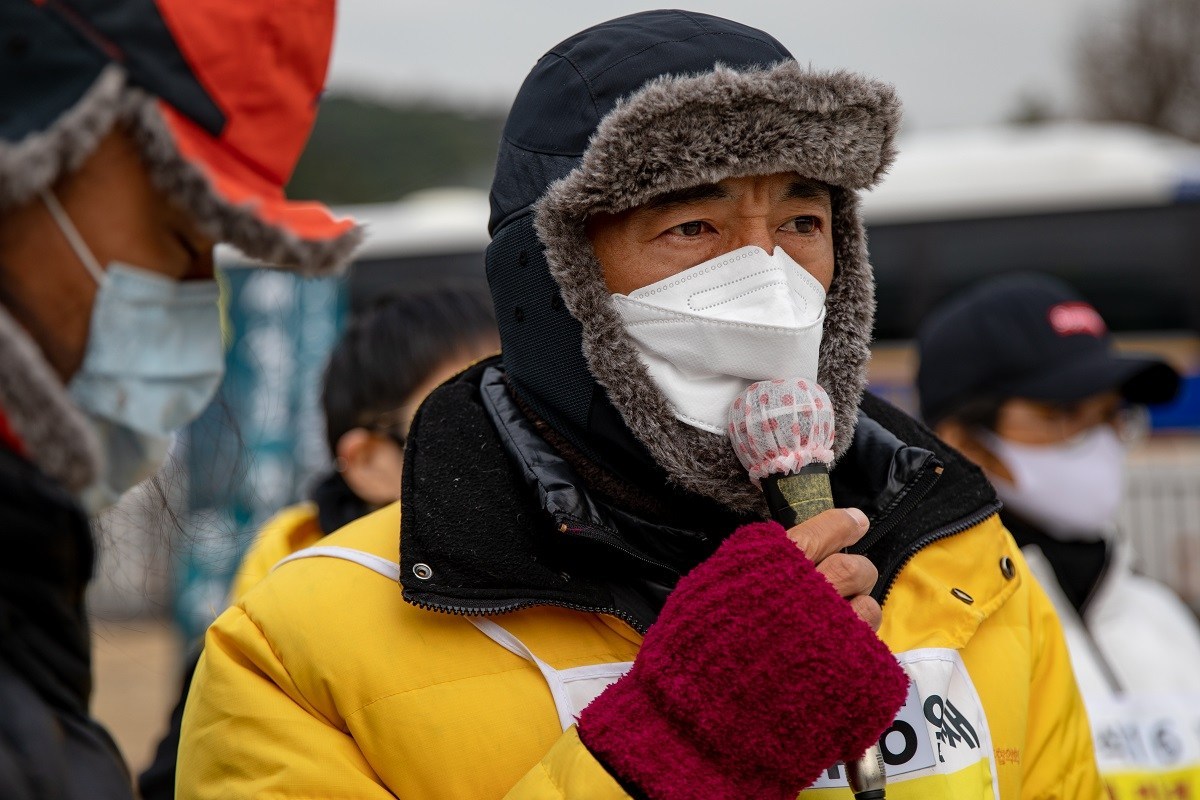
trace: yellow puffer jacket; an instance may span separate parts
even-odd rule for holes
[[[314,556],[282,565],[221,616],[210,630],[185,715],[177,784],[179,798],[390,798],[441,800],[493,798],[622,798],[627,796],[580,743],[573,727],[563,732],[545,679],[534,665],[494,643],[463,617],[422,610],[406,603],[394,581],[356,562]],[[902,571],[889,596],[880,635],[906,664],[922,693],[884,737],[890,776],[889,799],[1101,798],[1087,723],[1055,614],[996,515],[974,527],[924,547]],[[541,605],[494,619],[554,669],[633,660],[642,637],[617,618]],[[354,522],[320,544],[373,554],[381,563],[394,560],[401,513],[397,504]],[[845,788],[813,788],[801,797],[850,797]],[[818,786],[837,782],[834,769]]]

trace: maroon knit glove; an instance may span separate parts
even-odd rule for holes
[[[749,798],[791,800],[836,761],[860,757],[891,723],[905,699],[908,679],[892,654],[777,524],[772,522],[747,525],[737,530],[713,555],[679,582],[647,636],[630,672],[593,701],[582,713],[577,729],[584,744],[617,778],[655,800],[743,800]]]

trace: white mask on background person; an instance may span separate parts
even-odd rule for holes
[[[987,431],[981,432],[987,445],[1013,476],[1012,484],[997,477],[992,482],[1001,501],[1017,515],[1061,541],[1091,540],[1112,535],[1115,519],[1124,492],[1126,448],[1111,425],[1098,425],[1061,444],[1049,445],[1031,445],[1014,443]]]
[[[726,436],[729,404],[754,381],[783,377],[816,380],[825,309],[825,292],[820,283],[777,246],[771,255],[758,246],[746,246],[629,293],[612,295],[613,304],[654,380],[682,422],[709,432]]]
[[[120,495],[151,475],[164,463],[174,431],[195,419],[210,402],[223,377],[224,363],[217,284],[214,280],[176,281],[154,272],[114,261],[103,271],[55,197],[48,193],[42,197],[69,243],[98,283],[82,365],[66,387],[76,404],[87,414],[104,451],[107,466],[95,485],[85,490],[79,497],[90,514],[113,504]]]

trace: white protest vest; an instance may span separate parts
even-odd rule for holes
[[[616,662],[582,666],[565,670],[555,670],[530,651],[528,647],[507,630],[493,621],[485,618],[472,617],[468,620],[485,635],[504,648],[534,664],[542,674],[551,692],[562,729],[566,730],[575,724],[581,711],[603,691],[632,668],[634,662]]]
[[[1195,695],[1159,695],[1133,694],[1103,698],[1085,698],[1100,770],[1113,800],[1142,800],[1152,798],[1171,800],[1200,797],[1200,716]]]
[[[1042,585],[1060,617],[1073,667],[1089,717],[1098,766],[1112,800],[1183,800],[1200,797],[1200,693],[1193,691],[1157,692],[1143,691],[1126,691],[1116,683],[1118,679],[1076,611],[1061,590],[1051,564],[1037,547],[1023,549],[1029,568]],[[1147,641],[1141,645],[1165,660],[1178,655],[1178,644],[1170,641]],[[1119,553],[1112,570],[1128,570],[1128,553]],[[1113,600],[1129,600],[1126,595]],[[1200,672],[1200,662],[1192,667]]]

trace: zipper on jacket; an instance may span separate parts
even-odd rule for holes
[[[668,565],[636,551],[627,546],[618,534],[608,529],[587,523],[565,514],[560,513],[555,515],[556,528],[560,533],[569,534],[586,538],[622,553],[649,566],[664,570],[676,576],[680,573]]]
[[[498,605],[479,608],[436,603],[409,596],[406,590],[405,599],[412,604],[426,610],[461,616],[484,616],[511,612],[537,606],[554,606],[585,613],[594,613],[610,615],[626,623],[640,634],[645,635],[648,626],[624,610],[614,607],[601,607],[551,600],[519,600]],[[606,529],[587,524],[568,515],[555,514],[556,529],[560,533],[581,536],[618,551],[646,565],[677,575],[676,571],[665,565],[628,547],[614,534]]]
[[[424,610],[460,616],[484,616],[507,613],[537,606],[554,606],[585,613],[594,613],[610,615],[626,623],[640,634],[644,635],[649,627],[629,613],[616,607],[601,607],[550,600],[518,600],[493,606],[473,607],[438,603],[413,597],[404,589],[404,597],[407,602]],[[667,565],[642,554],[630,548],[616,535],[607,529],[591,525],[561,512],[554,515],[556,529],[559,533],[580,536],[620,552],[641,563],[677,576],[678,572]]]
[[[924,548],[931,544],[966,531],[999,512],[1001,505],[1000,501],[995,501],[957,522],[922,536],[906,551],[894,568],[890,570],[888,578],[881,591],[873,591],[872,595],[882,606],[886,601],[897,578],[909,561]]]
[[[850,552],[858,554],[864,552],[877,543],[923,500],[939,479],[944,467],[935,459],[932,464],[926,465],[910,483],[905,497],[897,507],[884,517],[880,524],[873,525],[865,538],[850,548]]]
[[[527,600],[515,601],[501,605],[481,608],[470,608],[463,606],[444,605],[412,597],[405,594],[405,601],[424,610],[460,616],[487,616],[512,612],[538,606],[553,606],[585,613],[605,614],[617,618],[629,625],[641,635],[645,635],[648,628],[624,611],[613,607],[597,607],[550,600]]]

